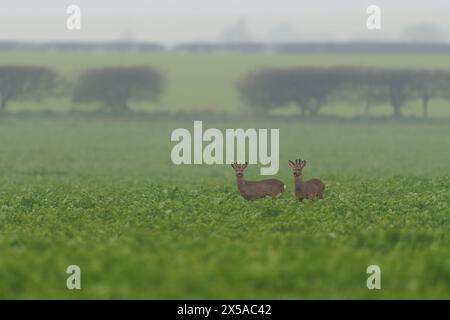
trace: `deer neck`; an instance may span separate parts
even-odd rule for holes
[[[240,191],[245,185],[245,181],[243,176],[241,177],[236,177],[237,181],[236,179],[238,188]]]
[[[303,176],[301,175],[299,176],[294,176],[294,179],[296,188],[301,188],[304,182],[303,181]]]

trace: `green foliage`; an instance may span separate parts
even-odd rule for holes
[[[160,101],[156,103],[129,101],[129,109],[145,111],[183,112],[242,113],[247,107],[240,98],[236,89],[236,83],[247,74],[265,68],[329,67],[346,66],[397,69],[419,69],[428,70],[439,69],[446,70],[450,64],[450,55],[359,54],[278,54],[274,55],[244,54],[211,55],[203,54],[180,54],[176,55],[158,54],[110,54],[102,55],[80,54],[0,54],[1,65],[25,65],[34,64],[54,68],[74,87],[82,70],[118,66],[130,67],[137,66],[157,67],[164,75],[166,85]],[[45,104],[30,101],[26,103],[11,101],[7,108],[12,111],[41,111],[46,110],[59,111],[82,110],[95,110],[99,104],[87,105],[74,104],[71,100],[71,95],[67,94],[56,99],[46,100]],[[337,103],[331,102],[320,109],[321,114],[345,117],[364,116],[365,99],[353,99],[352,103]],[[450,117],[450,111],[447,101],[437,99],[430,102],[429,118]],[[393,114],[388,102],[383,101],[372,105],[369,116],[383,117]],[[422,104],[418,99],[410,102],[402,108],[402,116],[422,116]],[[287,109],[290,115],[297,113]]]
[[[355,102],[352,98],[356,97],[364,102],[366,109],[377,103],[386,103],[391,105],[394,116],[400,116],[402,107],[412,100],[419,99],[423,102],[424,116],[428,115],[428,101],[433,98],[447,98],[447,93],[450,89],[450,72],[411,69],[361,68],[339,66],[330,68],[316,67],[286,68],[270,68],[251,73],[238,82],[237,89],[244,100],[256,110],[262,110],[266,112],[293,103],[300,107],[302,114],[308,114],[317,115],[322,106],[326,103],[341,99],[345,102]]]
[[[192,122],[184,120],[73,115],[54,117],[10,116],[0,120],[2,160],[0,166],[0,298],[371,298],[447,298],[450,293],[450,256],[450,212],[449,193],[450,133],[448,124],[406,123],[402,122],[380,123],[347,122],[333,123],[317,121],[288,123],[262,119],[209,120],[204,126],[221,128],[274,127],[281,129],[281,168],[277,177],[286,182],[288,188],[283,198],[246,202],[237,193],[233,171],[230,166],[175,166],[170,163],[170,132],[176,128],[192,126]],[[325,201],[299,203],[293,196],[293,179],[286,159],[297,157],[308,159],[305,178],[320,177],[328,187]],[[382,271],[382,291],[369,291],[366,287],[366,267],[371,264],[379,264]],[[82,291],[66,290],[66,267],[72,264],[80,265],[82,272]],[[248,166],[248,179],[259,179],[257,166]]]
[[[73,100],[78,103],[89,102],[102,102],[106,108],[110,108],[115,111],[128,110],[128,101],[131,99],[139,101],[146,100],[157,100],[163,91],[163,82],[162,75],[157,71],[151,68],[143,66],[136,66],[134,67],[111,67],[99,69],[90,69],[85,71],[81,74],[73,93]]]
[[[54,93],[58,78],[56,73],[50,68],[38,66],[28,66],[18,65],[16,66],[0,66],[0,111],[3,111],[9,101],[21,98],[28,99],[33,98],[38,99]]]
[[[285,106],[290,103],[294,103],[301,108],[303,114],[307,114],[317,115],[320,109],[335,92],[339,88],[346,84],[353,75],[352,69],[340,68],[325,68],[303,67],[302,68],[268,69],[264,69],[250,74],[238,82],[237,89],[245,101],[251,106],[256,109],[264,109],[267,111],[279,107]]]

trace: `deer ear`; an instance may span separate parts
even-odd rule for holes
[[[306,166],[306,160],[304,160],[300,163],[302,163],[302,168]]]
[[[233,163],[232,162],[231,166],[234,170],[235,168],[235,164]]]
[[[243,165],[243,169],[247,168],[248,164],[248,162],[245,162],[244,167]]]
[[[294,168],[295,167],[295,163],[294,163],[290,160],[288,160],[288,163],[291,168]]]

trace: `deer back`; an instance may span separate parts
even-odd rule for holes
[[[244,198],[248,198],[255,199],[262,198],[267,196],[274,197],[280,196],[284,192],[285,188],[285,184],[279,180],[275,179],[266,179],[268,180],[254,181],[246,181],[240,185],[240,190],[241,194]]]

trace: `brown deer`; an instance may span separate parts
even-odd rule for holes
[[[243,164],[234,163],[231,165],[234,170],[236,174],[237,184],[238,189],[242,197],[247,200],[255,200],[260,198],[269,197],[277,197],[281,196],[284,191],[286,187],[284,183],[276,179],[270,179],[258,181],[248,181],[244,180],[244,171],[247,167],[248,163]]]
[[[318,179],[314,179],[303,181],[302,169],[306,166],[306,160],[296,159],[295,163],[289,160],[289,166],[293,169],[293,173],[295,182],[295,194],[297,198],[301,201],[304,199],[314,199],[318,198],[323,199],[325,191],[325,186],[322,181]]]

